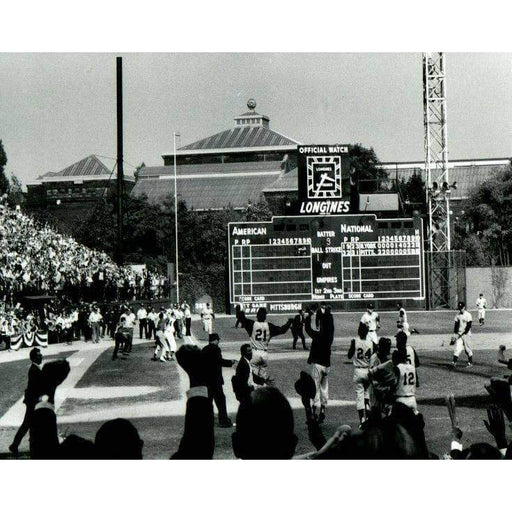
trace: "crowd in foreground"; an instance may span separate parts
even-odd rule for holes
[[[219,427],[233,428],[232,439],[233,456],[243,459],[426,459],[442,457],[456,459],[491,459],[512,458],[512,447],[507,440],[507,423],[512,422],[512,404],[509,379],[493,378],[486,387],[494,403],[488,407],[484,424],[495,441],[494,445],[484,442],[463,447],[463,433],[457,422],[453,402],[449,407],[452,424],[453,441],[444,454],[435,454],[430,451],[426,440],[424,418],[412,397],[417,381],[408,375],[416,363],[415,353],[407,349],[407,340],[402,327],[397,334],[397,348],[392,351],[389,338],[380,338],[368,354],[357,352],[368,343],[369,330],[363,321],[359,324],[358,340],[354,339],[348,354],[352,360],[362,362],[368,357],[379,364],[370,368],[388,365],[382,381],[368,370],[370,385],[365,384],[359,365],[354,364],[356,393],[360,393],[364,410],[360,428],[354,429],[347,425],[340,425],[329,439],[323,431],[326,411],[326,379],[317,365],[328,369],[333,330],[329,309],[323,305],[317,312],[316,330],[312,325],[313,311],[306,311],[306,331],[311,338],[307,369],[296,376],[295,389],[302,401],[312,450],[306,453],[296,453],[297,438],[294,414],[289,402],[268,376],[268,359],[255,364],[265,351],[270,337],[285,333],[293,323],[293,318],[280,327],[268,322],[262,308],[254,321],[241,314],[236,318],[249,335],[249,343],[242,345],[240,361],[236,362],[222,358],[218,335],[210,331],[208,345],[202,349],[186,342],[175,353],[176,360],[190,378],[183,434],[178,448],[170,457],[176,459],[208,459],[214,457],[215,441],[214,402],[219,412]],[[60,442],[54,405],[55,390],[70,372],[67,361],[52,361],[43,366],[39,350],[32,349],[32,372],[37,374],[37,386],[29,386],[25,399],[30,416],[27,422],[30,433],[30,452],[32,458],[56,459],[135,459],[143,457],[143,441],[132,423],[122,418],[104,423],[92,441],[73,435]],[[236,371],[231,383],[239,404],[234,427],[225,410],[222,368],[236,365]],[[134,313],[124,310],[114,336],[126,343],[126,318]],[[505,358],[505,349],[501,345],[498,360],[512,370],[512,361]],[[155,337],[163,344],[164,333],[160,332]],[[203,321],[203,329],[211,329],[211,324]],[[161,312],[162,317],[173,318],[172,314]],[[207,309],[203,316],[210,317]]]
[[[117,265],[106,253],[89,248],[79,243],[71,237],[59,233],[47,225],[42,225],[31,217],[6,205],[5,198],[0,198],[0,297],[5,297],[9,302],[14,296],[63,293],[69,295],[75,302],[80,298],[87,300],[100,297],[106,301],[144,299],[154,299],[167,296],[169,288],[167,279],[156,273],[148,271],[136,272],[130,267]]]

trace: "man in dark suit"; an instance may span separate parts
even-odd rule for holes
[[[241,357],[237,365],[235,374],[232,378],[232,382],[233,390],[238,401],[241,402],[249,397],[252,390],[254,390],[254,384],[250,362],[252,358],[252,349],[250,344],[243,344],[240,349]]]
[[[223,359],[220,347],[218,346],[220,339],[218,333],[213,333],[209,335],[209,343],[202,350],[202,354],[205,365],[205,378],[209,397],[214,401],[218,409],[219,423],[220,427],[231,427],[232,423],[227,414],[226,402],[226,398],[223,391],[224,380],[222,374],[222,367],[232,367],[237,361],[231,360]]]
[[[306,350],[306,343],[304,334],[303,330],[304,320],[304,315],[305,311],[301,308],[296,316],[295,316],[291,325],[291,329],[293,337],[293,343],[292,347],[295,351],[298,338],[302,339],[301,340],[303,349]]]
[[[316,412],[319,404],[320,406],[320,411],[317,419],[320,424],[325,420],[325,415],[328,398],[328,377],[331,361],[331,348],[334,337],[334,323],[332,314],[329,307],[322,303],[320,310],[320,315],[319,330],[313,330],[311,324],[311,316],[313,312],[309,311],[305,319],[305,328],[306,332],[312,339],[309,356],[307,361],[311,366],[311,374],[315,382],[316,390],[316,394],[313,400],[313,415],[316,419]]]
[[[28,383],[25,392],[24,402],[26,406],[25,415],[23,421],[16,434],[12,443],[9,447],[9,449],[13,454],[17,455],[19,446],[24,436],[29,430],[34,409],[42,390],[42,363],[43,357],[39,348],[33,348],[30,352],[30,359],[32,363],[29,369],[28,376]]]

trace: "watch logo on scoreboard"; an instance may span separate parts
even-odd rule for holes
[[[342,199],[342,183],[341,160],[340,156],[306,156],[307,168],[307,195],[308,199]]]

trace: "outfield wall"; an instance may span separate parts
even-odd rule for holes
[[[483,293],[488,302],[488,308],[512,308],[512,267],[498,267],[466,267],[466,295],[469,308],[473,309],[480,293]]]

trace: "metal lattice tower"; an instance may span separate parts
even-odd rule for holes
[[[427,238],[429,250],[435,252],[451,250],[450,233],[450,192],[447,141],[447,121],[445,71],[445,60],[444,53],[423,53],[423,80],[425,155],[426,185],[429,221]]]
[[[452,297],[453,260],[451,251],[450,228],[450,193],[451,189],[449,180],[447,138],[447,121],[445,71],[445,59],[443,53],[424,53],[423,58],[423,83],[426,189],[428,209],[428,231],[427,235],[428,253],[428,297],[429,307],[434,309],[451,307]]]

